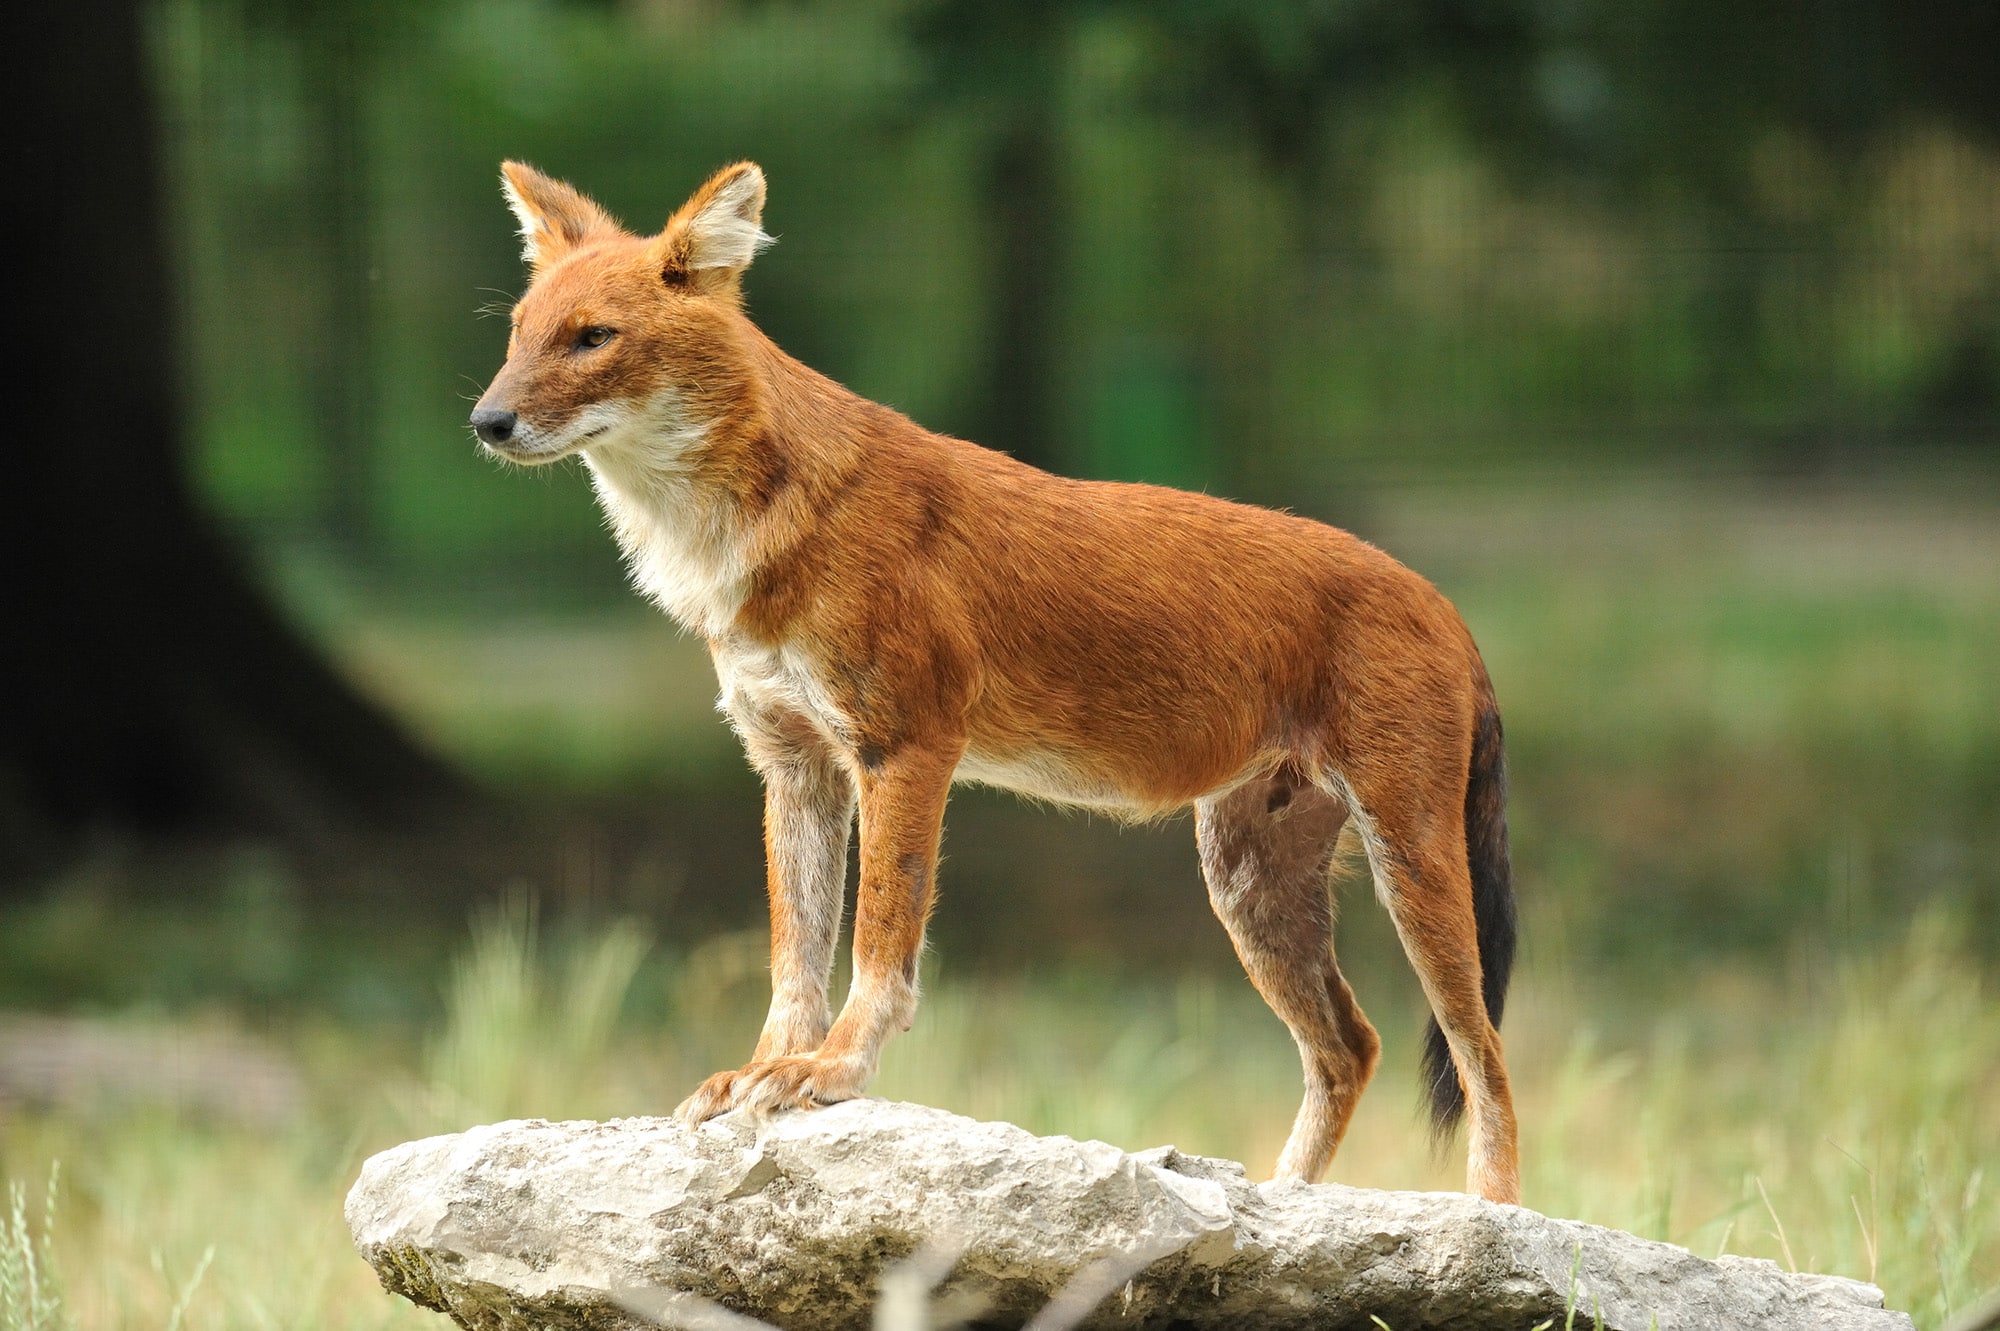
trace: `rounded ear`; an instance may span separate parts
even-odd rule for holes
[[[541,269],[594,236],[619,233],[620,227],[603,209],[569,185],[552,178],[521,162],[509,161],[502,164],[502,191],[518,221],[525,260],[533,269]]]
[[[775,240],[761,229],[761,214],[766,196],[765,176],[755,163],[741,161],[717,172],[673,215],[660,237],[663,247],[663,277],[670,282],[713,288],[734,284],[759,251]]]

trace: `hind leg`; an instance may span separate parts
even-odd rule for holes
[[[1332,942],[1334,914],[1327,878],[1334,846],[1347,814],[1338,800],[1282,771],[1196,805],[1197,840],[1213,909],[1225,926],[1252,983],[1292,1033],[1302,1056],[1305,1096],[1275,1173],[1278,1178],[1317,1179],[1334,1155],[1378,1060],[1380,1042],[1336,965]]]
[[[1358,766],[1347,774],[1349,803],[1361,828],[1379,897],[1385,904],[1447,1044],[1469,1114],[1468,1191],[1496,1202],[1519,1202],[1517,1128],[1500,1037],[1488,1014],[1464,829],[1463,788],[1440,781],[1434,789],[1411,782],[1406,764],[1394,768]]]

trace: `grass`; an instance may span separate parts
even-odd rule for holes
[[[69,1323],[52,1246],[52,1232],[58,1197],[59,1163],[51,1163],[39,1225],[29,1225],[26,1188],[21,1182],[9,1181],[7,1188],[8,1213],[0,1221],[0,1327],[22,1331],[62,1331]]]
[[[1586,984],[1526,975],[1507,1025],[1523,1127],[1528,1205],[1686,1245],[1708,1256],[1726,1250],[1874,1281],[1929,1328],[2000,1282],[2000,1190],[1988,1172],[2000,1155],[2000,999],[1965,946],[1962,922],[1938,911],[1921,917],[1896,944],[1864,957],[1808,958],[1769,971],[1731,967],[1689,974],[1671,1003],[1602,978]],[[561,1117],[663,1112],[702,1075],[745,1055],[761,1013],[761,941],[725,935],[682,957],[643,959],[635,925],[548,932],[516,904],[479,919],[451,974],[444,1020],[422,1040],[302,1019],[282,1029],[312,1091],[292,1119],[255,1125],[137,1105],[12,1112],[0,1128],[0,1163],[17,1189],[62,1162],[65,1200],[46,1231],[17,1209],[0,1269],[60,1274],[62,1313],[0,1326],[102,1328],[384,1328],[441,1324],[379,1291],[346,1242],[339,1200],[365,1154],[408,1137],[517,1114]],[[1289,1040],[1241,980],[1191,978],[1171,983],[1066,974],[995,983],[939,977],[914,1030],[890,1047],[878,1092],[1136,1149],[1165,1141],[1269,1169],[1296,1107],[1299,1074]],[[1417,1013],[1374,1002],[1390,1051],[1332,1173],[1342,1183],[1400,1188],[1457,1186],[1460,1157],[1433,1158],[1414,1114]],[[662,1027],[613,1021],[626,1004],[669,1008]]]

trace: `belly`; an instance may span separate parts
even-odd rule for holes
[[[1261,755],[1241,767],[1211,781],[1165,781],[1145,772],[1128,773],[1123,779],[1089,767],[1060,752],[1037,750],[1000,754],[973,749],[967,751],[955,771],[954,782],[986,785],[1055,804],[1086,809],[1125,820],[1142,820],[1170,815],[1203,795],[1235,784],[1269,762]]]
[[[1144,816],[1154,811],[1146,801],[1052,753],[1040,752],[999,755],[967,750],[953,775],[956,782],[987,785],[1039,799],[1125,816]]]

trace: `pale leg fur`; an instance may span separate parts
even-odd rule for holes
[[[1334,911],[1328,881],[1332,852],[1347,814],[1339,801],[1312,786],[1296,784],[1282,776],[1252,781],[1196,805],[1197,839],[1212,905],[1228,931],[1249,978],[1290,1031],[1301,1053],[1305,1084],[1304,1099],[1276,1169],[1276,1177],[1316,1181],[1331,1161],[1378,1061],[1380,1042],[1339,970],[1333,950]]]
[[[750,745],[766,785],[766,849],[772,937],[772,1003],[749,1067],[773,1058],[809,1054],[821,1044],[830,1026],[829,990],[833,955],[842,918],[848,837],[856,802],[851,781],[830,752],[817,738],[794,733],[781,743],[773,735]],[[693,1124],[735,1106],[750,1087],[744,1070],[716,1073],[677,1108],[677,1117]]]
[[[1370,798],[1373,783],[1364,772],[1347,776],[1379,898],[1389,911],[1405,951],[1450,1048],[1465,1094],[1469,1131],[1467,1190],[1494,1202],[1519,1202],[1518,1134],[1500,1036],[1488,1018],[1484,1000],[1463,819],[1463,789],[1440,783],[1427,806],[1407,799],[1407,781],[1400,785],[1403,801]]]
[[[860,779],[861,873],[857,892],[853,985],[841,1012],[816,1052],[759,1059],[735,1075],[733,1103],[764,1111],[835,1103],[861,1095],[875,1074],[883,1046],[894,1033],[911,1025],[918,1000],[918,963],[935,889],[935,872],[944,808],[959,750],[921,750],[910,747],[891,755],[875,769],[863,769]]]
[[[842,920],[848,837],[856,803],[850,782],[828,754],[813,754],[788,767],[766,771],[766,844],[773,918],[772,1005],[752,1058],[808,1053],[822,1043],[831,1021],[829,997],[833,955]]]

